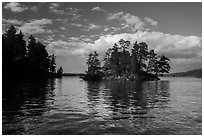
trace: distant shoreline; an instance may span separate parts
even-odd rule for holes
[[[160,74],[160,77],[193,77],[202,78],[202,68],[198,69],[197,69],[184,72],[179,72],[175,73],[165,74],[162,76]]]

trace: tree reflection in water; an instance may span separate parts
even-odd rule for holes
[[[166,108],[169,100],[169,81],[148,81],[144,82],[140,81],[133,81],[117,80],[113,81],[109,80],[111,81],[95,82],[89,82],[87,83],[88,95],[88,102],[90,103],[90,107],[95,113],[99,113],[99,111],[102,111],[108,113],[108,116],[112,117],[112,119],[117,120],[117,119],[136,118],[148,117],[146,115],[151,109],[158,108]],[[100,110],[100,108],[103,108],[103,110]]]
[[[33,125],[38,122],[42,123],[43,120],[39,118],[44,114],[44,113],[50,109],[49,106],[54,95],[53,91],[55,88],[55,80],[57,79],[41,79],[39,80],[33,80],[21,81],[10,82],[9,85],[4,85],[3,88],[2,98],[3,100],[2,115],[3,119],[2,123],[4,124],[3,129],[3,133],[6,134],[21,134],[26,132],[26,129],[32,128],[32,123]],[[13,126],[12,125],[13,129],[7,128],[8,127],[15,122],[16,126],[15,127]],[[9,129],[8,131],[6,130]]]

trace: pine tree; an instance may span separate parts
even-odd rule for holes
[[[63,68],[61,67],[57,70],[57,74],[62,75],[63,71]]]
[[[46,48],[42,43],[38,41],[36,44],[36,59],[38,68],[46,72],[50,71],[49,70],[49,56],[47,52]]]
[[[23,37],[25,36],[23,34],[20,30],[19,34],[16,35],[16,44],[17,42],[16,53],[17,57],[19,57],[19,59],[24,59],[24,58],[26,54],[26,42]]]
[[[116,42],[111,50],[112,50],[110,61],[111,67],[111,71],[114,75],[119,76],[121,75],[121,52],[120,51],[121,49],[118,44],[117,45]]]
[[[139,69],[139,45],[137,41],[133,44],[133,49],[131,51],[131,69],[132,67],[131,71],[133,75],[137,75],[138,77]]]
[[[111,49],[110,48],[106,51],[105,55],[104,60],[103,59],[104,63],[102,67],[102,69],[105,74],[105,76],[109,76],[112,72],[111,71],[111,65],[110,61],[111,55]]]
[[[163,54],[157,62],[156,69],[155,68],[156,75],[159,73],[163,73],[161,74],[165,73],[169,73],[170,68],[171,68],[169,64],[170,59],[169,59],[165,56]]]
[[[130,41],[126,41],[122,39],[119,41],[119,43],[121,47],[121,55],[120,53],[121,57],[121,64],[120,62],[121,66],[120,64],[121,68],[121,73],[124,75],[129,75],[130,69],[130,54],[128,49],[130,45]]]
[[[50,64],[49,68],[51,73],[55,73],[56,71],[56,66],[55,59],[55,55],[53,53],[50,57]]]
[[[154,53],[154,50],[150,50],[148,57],[147,55],[148,61],[148,65],[146,71],[147,72],[154,72],[156,68],[155,69],[157,62],[157,58],[158,58],[156,53]]]
[[[28,44],[27,49],[28,47],[27,58],[28,56],[29,67],[34,68],[37,66],[37,59],[36,61],[37,57],[36,51],[37,47],[37,43],[35,38],[31,35],[29,38]]]
[[[17,30],[16,29],[12,24],[9,29],[5,32],[4,37],[5,42],[4,43],[5,45],[3,47],[6,51],[7,54],[5,55],[9,58],[7,59],[11,59],[12,62],[15,58],[16,56],[16,48],[17,46],[16,43],[17,45],[16,40],[16,34]]]
[[[93,75],[97,74],[101,71],[100,62],[98,58],[98,54],[95,50],[94,53],[90,53],[89,56],[88,61],[87,59],[88,71],[87,73],[92,75],[93,73]]]

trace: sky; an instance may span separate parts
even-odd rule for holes
[[[99,59],[102,61],[104,57],[106,50],[111,47],[121,39],[128,40],[132,43],[136,41],[148,43],[149,49],[154,49],[158,55],[164,55],[170,58],[171,72],[178,72],[201,68],[202,66],[202,2],[174,2],[170,3],[166,2],[161,3],[157,2],[144,2],[146,3],[137,2],[71,2],[58,3],[44,2],[40,3],[36,2],[21,3],[15,2],[10,3],[6,2],[2,2],[2,31],[3,33],[8,29],[11,24],[15,26],[25,34],[25,39],[27,39],[29,35],[33,35],[39,41],[46,45],[47,50],[50,54],[54,53],[56,56],[56,60],[57,68],[62,65],[64,72],[75,73],[83,72],[87,69],[86,62],[89,53],[95,51],[99,52]]]

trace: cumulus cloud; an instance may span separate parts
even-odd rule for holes
[[[71,55],[82,55],[86,54],[86,50],[82,48],[85,45],[84,42],[76,40],[75,42],[75,38],[73,37],[69,39],[72,41],[66,41],[60,40],[54,41],[48,44],[47,48],[49,53],[54,53],[56,56],[61,57],[65,57]]]
[[[10,19],[6,19],[2,18],[2,23],[16,25],[20,25],[24,22],[22,20]]]
[[[178,65],[181,70],[185,70],[187,67],[192,69],[201,67],[202,61],[202,53],[201,38],[196,36],[190,36],[174,35],[158,32],[139,31],[135,33],[130,33],[112,34],[101,36],[96,40],[94,41],[90,39],[86,36],[76,37],[72,37],[67,41],[58,40],[56,41],[52,41],[49,45],[49,51],[53,51],[58,57],[63,57],[74,56],[86,58],[90,52],[97,51],[101,60],[104,56],[105,52],[121,39],[129,40],[132,44],[136,41],[141,42],[145,42],[149,45],[148,49],[155,49],[155,52],[159,55],[165,54],[164,55],[171,59],[170,63],[172,67],[172,71],[178,71]],[[129,47],[132,48],[132,45]]]
[[[83,25],[78,23],[72,23],[69,25],[76,27],[83,27]]]
[[[17,2],[12,2],[8,3],[3,7],[10,10],[13,12],[23,12],[23,11],[28,9],[28,7],[22,5]]]
[[[64,10],[57,9],[61,6],[60,5],[59,3],[51,3],[49,6],[49,8],[50,12],[57,13],[55,14],[61,15],[66,14]]]
[[[131,15],[132,14],[126,13],[124,16],[123,15],[121,19],[124,20],[126,24],[125,27],[129,27],[134,29],[135,30],[144,29],[145,24],[139,17]]]
[[[79,41],[81,39],[78,37],[70,37],[69,40],[72,41]]]
[[[148,24],[149,22],[152,26],[156,26],[158,23],[158,22],[150,18],[146,17],[144,19]]]
[[[106,31],[110,30],[110,28],[104,28],[105,33]]]
[[[3,7],[10,10],[13,12],[24,12],[22,11],[29,9],[27,7],[23,6],[17,2],[12,2],[8,3]]]
[[[66,28],[64,27],[60,27],[61,30],[66,30]]]
[[[116,13],[113,14],[111,13],[108,14],[107,19],[108,20],[120,19],[124,13],[123,12],[120,12]]]
[[[151,49],[155,49],[155,52],[159,55],[165,54],[169,59],[170,57],[172,66],[178,65],[182,65],[182,60],[184,65],[191,64],[194,62],[195,66],[201,64],[202,60],[202,53],[201,38],[196,36],[188,36],[174,35],[157,32],[139,31],[133,34],[127,33],[116,34],[112,35],[112,34],[101,36],[96,40],[94,41],[85,41],[79,40],[79,38],[75,39],[75,42],[73,38],[72,37],[72,41],[67,42],[63,43],[58,42],[58,46],[61,44],[66,47],[67,47],[66,52],[66,54],[65,53],[65,51],[61,52],[60,53],[61,50],[56,49],[58,54],[62,55],[75,55],[87,56],[90,52],[92,52],[96,50],[99,54],[99,55],[103,57],[108,48],[110,48],[121,39],[129,40],[132,44],[136,41],[141,42],[146,42],[149,46],[149,50]]]
[[[79,12],[83,10],[81,9],[70,7],[69,7],[65,9],[68,11],[68,14],[72,15],[72,20],[79,20],[81,16],[81,14]]]
[[[87,25],[85,30],[88,31],[96,29],[101,29],[103,27],[101,25],[97,25],[93,23],[89,23],[91,24],[88,24],[88,27]]]
[[[102,8],[97,6],[98,7],[94,7],[90,10],[94,11],[105,12],[107,11]]]
[[[129,29],[134,31],[139,30],[148,30],[151,28],[147,28],[147,24],[150,24],[151,26],[155,26],[159,23],[158,22],[150,18],[146,17],[143,19],[145,20],[143,20],[137,16],[136,16],[129,13],[119,12],[117,13],[109,13],[106,19],[110,21],[113,20],[118,20],[122,22],[121,24],[123,27],[121,28],[129,28]]]
[[[42,5],[44,3],[42,2],[38,2],[36,6],[31,6],[27,8],[30,10],[35,12],[39,12],[38,11]]]
[[[42,19],[31,20],[27,23],[24,23],[21,27],[17,28],[19,29],[24,33],[32,34],[41,33],[51,33],[51,30],[47,30],[45,29],[45,25],[52,24],[52,20],[44,18]]]
[[[13,12],[18,13],[22,12],[26,10],[30,10],[36,12],[37,12],[41,5],[42,4],[38,4],[38,6],[27,6],[22,4],[22,3],[15,2],[12,2],[5,4],[4,8],[7,9],[11,10]]]
[[[81,9],[70,7],[65,8],[67,9],[60,9],[61,3],[51,3],[49,6],[49,8],[50,12],[60,15],[71,15],[72,16],[72,20],[78,20],[81,15],[78,13],[82,10]]]

